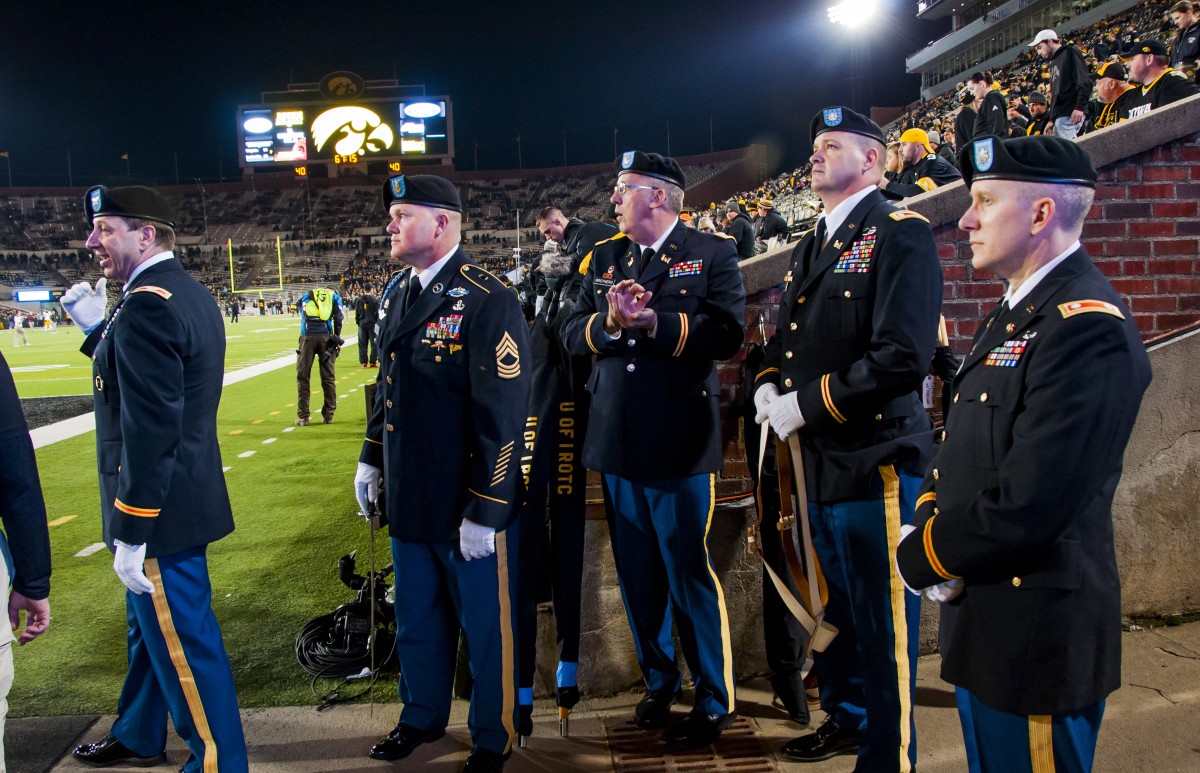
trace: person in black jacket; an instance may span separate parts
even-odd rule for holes
[[[1030,94],[1027,101],[1030,113],[1030,120],[1025,130],[1026,136],[1045,134],[1046,128],[1050,121],[1047,99],[1044,95],[1036,91]]]
[[[210,293],[187,272],[173,254],[175,213],[166,199],[152,189],[136,186],[109,189],[96,185],[85,194],[84,207],[91,230],[85,246],[97,255],[104,276],[94,287],[78,282],[61,299],[62,306],[87,336],[80,351],[91,359],[103,542],[114,552],[114,570],[126,588],[128,668],[114,723],[102,740],[77,746],[72,756],[89,766],[151,765],[163,762],[168,718],[192,754],[183,767],[184,773],[248,771],[247,754],[231,669],[214,613],[206,554],[208,545],[228,535],[234,527],[217,435],[217,415],[225,364],[225,330],[222,316]],[[105,284],[110,279],[125,284],[119,300],[105,319]]]
[[[1092,90],[1088,69],[1084,58],[1074,46],[1061,44],[1058,34],[1051,28],[1039,32],[1029,47],[1036,49],[1037,53],[1050,62],[1051,86],[1050,122],[1045,133],[1074,140],[1083,124],[1086,106]]]
[[[1200,4],[1187,0],[1180,0],[1171,7],[1170,16],[1178,28],[1178,32],[1170,45],[1170,67],[1196,80],[1198,76],[1197,66],[1200,59]]]
[[[766,244],[767,251],[772,250],[786,242],[789,230],[786,220],[774,209],[773,200],[764,198],[759,201],[760,210],[763,214],[763,225],[761,231],[761,238]]]
[[[976,72],[967,78],[967,86],[975,98],[977,106],[977,115],[972,137],[988,135],[1008,136],[1007,110],[1004,98],[1000,91],[992,87],[994,79],[990,72]]]
[[[955,167],[932,151],[926,134],[922,129],[907,129],[901,136],[898,151],[900,159],[905,165],[897,181],[881,179],[878,186],[887,198],[897,200],[920,194],[960,179],[961,175]]]
[[[358,347],[359,357],[362,368],[378,368],[378,357],[375,327],[378,317],[378,300],[372,293],[369,285],[364,288],[363,292],[355,301],[354,308],[355,322],[358,333]]]
[[[742,213],[737,201],[732,200],[726,204],[726,215],[724,232],[735,240],[737,252],[740,260],[755,256],[754,240],[754,229],[752,223],[746,214]]]
[[[23,646],[47,631],[50,621],[49,599],[51,566],[50,544],[45,507],[33,447],[9,366],[0,353],[0,440],[4,445],[4,464],[0,466],[0,516],[4,527],[0,534],[0,600],[6,601],[0,611],[0,769],[4,768],[3,738],[7,695],[13,680],[13,662],[12,645],[14,630],[9,620],[25,612],[25,627],[20,632],[18,642]]]
[[[1126,447],[1151,375],[1150,363],[1131,313],[1079,243],[1098,177],[1084,149],[1059,137],[981,138],[962,150],[962,160],[973,203],[958,223],[970,235],[973,267],[1009,280],[1003,301],[981,324],[957,374],[945,437],[920,488],[914,525],[899,543],[895,561],[906,585],[956,610],[942,655],[941,677],[954,685],[966,744],[978,756],[973,770],[1005,771],[1033,769],[1090,771],[1107,696],[1121,685],[1121,602],[1111,511]]]

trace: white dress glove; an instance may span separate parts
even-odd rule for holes
[[[780,396],[766,407],[766,413],[772,427],[781,440],[786,440],[788,436],[805,426],[805,422],[798,405],[798,392],[789,392]]]
[[[118,540],[114,540],[115,552],[113,566],[115,572],[123,584],[130,590],[138,595],[145,593],[153,594],[154,588],[144,573],[144,563],[146,551],[146,545],[129,545]]]
[[[950,580],[924,589],[924,595],[933,602],[942,603],[950,601],[957,597],[961,593],[964,586],[963,582],[960,578],[959,580]]]
[[[486,558],[495,552],[495,529],[491,527],[486,527],[464,518],[460,527],[460,550],[465,560]]]
[[[75,283],[61,298],[60,302],[64,310],[85,333],[89,333],[103,321],[107,304],[106,287],[107,278],[101,277],[96,283],[94,289],[86,282]]]
[[[768,417],[767,408],[774,401],[779,398],[780,394],[778,387],[772,383],[765,383],[755,391],[753,399],[756,410],[755,422],[760,425]]]
[[[355,494],[362,515],[367,515],[369,511],[368,504],[377,502],[379,493],[379,487],[382,481],[382,473],[378,468],[363,462],[359,462],[354,480]]]

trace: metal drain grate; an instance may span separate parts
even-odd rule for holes
[[[760,737],[757,723],[749,717],[740,717],[723,733],[717,745],[678,754],[669,754],[661,730],[646,731],[639,729],[627,718],[610,718],[604,721],[604,727],[612,759],[613,769],[617,773],[773,773],[780,770],[770,757]]]

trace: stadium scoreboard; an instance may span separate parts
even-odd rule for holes
[[[395,96],[379,97],[369,94],[370,88],[353,87],[363,83],[360,79],[341,93],[330,91],[331,75],[320,86],[320,94],[299,92],[292,97],[286,92],[264,95],[264,103],[239,106],[237,113],[237,138],[240,166],[250,172],[294,170],[298,176],[307,176],[314,165],[330,167],[360,166],[388,173],[399,172],[404,160],[424,159],[426,163],[452,163],[453,154],[452,106],[447,96]],[[330,177],[341,173],[329,168]]]

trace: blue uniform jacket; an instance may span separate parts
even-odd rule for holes
[[[224,320],[211,294],[185,271],[177,260],[171,259],[147,268],[128,286],[107,321],[88,336],[80,351],[92,357],[97,451],[104,542],[111,548],[113,538],[132,545],[146,543],[148,557],[164,556],[218,540],[235,528],[224,478],[216,430],[216,416],[222,389],[225,347]]]
[[[1148,357],[1130,313],[1081,248],[1049,273],[1016,308],[982,325],[955,379],[945,435],[918,497],[914,531],[898,545],[897,566],[909,587],[921,588],[960,577],[966,590],[952,603],[958,612],[942,660],[942,678],[968,690],[991,708],[1022,715],[1061,713],[1099,701],[1120,686],[1121,604],[1110,512],[1126,446],[1151,374]]]
[[[595,246],[578,302],[564,326],[563,339],[572,355],[596,354],[597,360],[587,386],[592,399],[583,461],[588,468],[634,480],[690,476],[719,471],[723,463],[719,405],[720,389],[715,361],[731,357],[738,352],[744,336],[745,294],[734,241],[687,228],[679,221],[641,276],[637,276],[638,247],[623,233]],[[634,278],[653,295],[647,307],[657,312],[658,328],[652,339],[645,330],[624,330],[618,340],[608,340],[603,329],[609,288],[627,278]]]
[[[462,519],[503,530],[515,518],[522,494],[520,463],[528,399],[530,363],[527,327],[515,294],[458,249],[435,277],[424,277],[424,290],[406,315],[400,314],[410,269],[404,272],[382,299],[377,333],[381,367],[360,460],[384,470],[385,505],[391,537],[410,541],[458,541]]]

